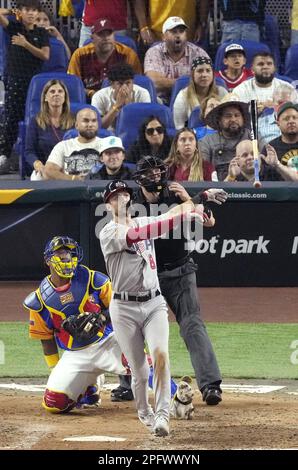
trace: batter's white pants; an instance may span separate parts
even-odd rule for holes
[[[169,410],[171,397],[170,386],[170,373],[168,353],[169,328],[167,306],[162,296],[160,295],[146,302],[139,302],[125,301],[112,299],[109,310],[115,334],[120,347],[127,359],[132,372],[132,388],[135,399],[136,407],[139,415],[145,416],[149,413],[151,409],[148,398],[148,384],[149,368],[144,350],[144,340],[147,343],[153,363],[154,371],[153,387],[155,400],[155,412],[156,416],[162,416],[169,420]]]
[[[58,363],[52,371],[48,380],[46,388],[55,391],[64,393],[72,400],[77,401],[78,397],[84,393],[89,385],[96,383],[97,377],[101,374],[105,372],[113,373],[119,375],[126,375],[127,369],[123,366],[121,358],[122,353],[113,332],[108,337],[106,340],[93,344],[83,349],[71,351],[65,351]]]

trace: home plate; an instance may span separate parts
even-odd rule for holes
[[[230,392],[251,393],[259,393],[263,394],[266,393],[270,393],[285,388],[285,386],[281,386],[261,385],[237,384],[227,384],[225,385],[221,385],[222,389],[225,391]]]
[[[125,438],[116,437],[108,436],[104,436],[94,435],[92,436],[77,436],[64,438],[63,441],[78,442],[122,442],[126,440]]]

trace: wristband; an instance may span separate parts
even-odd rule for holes
[[[59,354],[57,353],[50,355],[45,355],[44,357],[47,364],[49,368],[51,368],[55,367],[59,360]]]
[[[233,176],[228,175],[226,181],[234,182],[236,179],[236,178],[237,177]]]

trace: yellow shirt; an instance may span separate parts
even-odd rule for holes
[[[162,27],[167,18],[174,16],[179,16],[184,20],[188,27],[187,33],[188,35],[188,39],[192,41],[195,30],[196,24],[196,0],[149,0],[149,16],[151,23],[151,28],[160,40],[162,36]]]
[[[294,30],[298,30],[298,0],[293,0],[292,13],[292,18],[291,29]]]

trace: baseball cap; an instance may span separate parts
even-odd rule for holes
[[[128,192],[132,197],[133,191],[130,187],[129,187],[125,181],[119,180],[114,180],[109,182],[105,188],[103,195],[103,199],[105,203],[107,203],[110,197],[114,194],[120,191],[124,191]]]
[[[124,151],[125,151],[121,138],[114,136],[107,136],[109,137],[102,138],[100,144],[99,149],[99,153],[101,154],[105,151],[112,148],[118,148]]]
[[[229,45],[225,48],[224,57],[227,57],[228,54],[232,52],[239,52],[246,56],[244,48],[239,44],[234,43]]]
[[[112,23],[109,19],[105,18],[101,19],[98,19],[92,27],[91,29],[92,33],[99,33],[103,31],[108,30],[114,31],[114,27]]]
[[[298,105],[297,103],[289,102],[283,102],[278,108],[276,114],[276,119],[279,119],[280,115],[288,109],[295,109],[298,113]]]
[[[186,28],[188,28],[184,21],[181,17],[176,17],[176,16],[174,17],[170,17],[163,23],[162,32],[163,34],[167,31],[171,30],[178,26],[182,25],[183,26]]]

